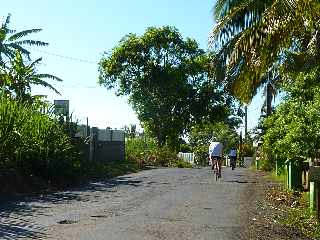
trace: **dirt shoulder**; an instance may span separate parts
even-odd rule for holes
[[[250,199],[255,199],[249,210],[248,235],[250,240],[251,239],[267,240],[272,239],[282,240],[286,239],[305,240],[313,239],[306,236],[297,228],[287,226],[282,222],[288,215],[291,207],[296,207],[298,204],[298,200],[299,196],[294,196],[294,193],[286,193],[282,185],[274,181],[267,177],[267,174],[259,171],[254,173],[257,183],[255,191],[252,192]]]

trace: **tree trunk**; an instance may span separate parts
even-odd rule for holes
[[[272,100],[273,96],[272,91],[273,93],[273,88],[271,84],[272,83],[268,83],[266,87],[267,87],[266,92],[266,112],[267,116],[270,116],[272,112]]]

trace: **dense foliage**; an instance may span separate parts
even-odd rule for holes
[[[265,152],[278,159],[283,161],[288,159],[293,160],[298,160],[302,157],[309,157],[314,158],[319,155],[320,143],[319,129],[320,125],[319,111],[320,107],[320,68],[318,66],[306,72],[293,73],[286,75],[287,80],[283,87],[287,91],[287,95],[283,102],[279,105],[273,115],[268,118],[264,121],[264,126],[266,129],[265,135],[263,137],[264,144],[263,145]]]
[[[273,115],[263,120],[262,133],[264,143],[261,155],[264,168],[270,170],[275,166],[276,159],[281,165],[288,159],[297,161],[307,157],[316,157],[319,146],[317,133],[319,117],[318,110],[318,76],[320,37],[319,27],[320,11],[320,1],[298,0],[268,0],[258,1],[218,0],[214,8],[215,18],[217,22],[212,33],[212,44],[220,51],[215,60],[217,68],[216,72],[218,77],[225,80],[225,87],[243,102],[249,102],[261,86],[267,86],[267,117],[271,114],[271,101],[277,89],[284,91],[286,96],[282,103],[277,107]]]
[[[56,180],[60,177],[74,177],[77,173],[76,171],[79,166],[78,155],[74,150],[69,137],[64,133],[64,129],[59,125],[57,121],[52,115],[41,113],[37,107],[32,105],[1,97],[0,100],[0,164],[1,168],[11,168],[16,169],[27,175],[33,174],[49,180]]]
[[[318,1],[302,0],[266,0],[258,1],[218,0],[215,6],[215,16],[217,23],[214,28],[212,37],[218,44],[220,51],[218,55],[221,73],[226,77],[227,84],[235,95],[243,101],[249,102],[256,93],[257,89],[267,82],[273,81],[272,77],[278,77],[269,75],[273,72],[278,72],[277,66],[282,60],[284,50],[310,44],[318,33],[319,28],[320,8],[320,4]]]
[[[58,91],[44,79],[48,79],[61,81],[61,79],[49,74],[42,74],[37,72],[37,65],[41,62],[41,58],[31,62],[31,54],[22,46],[29,45],[43,46],[48,44],[40,41],[25,39],[29,34],[38,32],[42,29],[32,29],[19,32],[9,29],[10,14],[0,28],[0,168],[14,170],[25,176],[36,176],[53,183],[63,183],[64,180],[72,180],[78,177],[81,168],[80,155],[72,143],[69,132],[66,129],[70,130],[70,124],[59,121],[50,109],[50,104],[43,100],[42,96],[32,96],[31,91],[32,85],[40,85],[51,89],[58,93]]]
[[[224,121],[232,112],[232,98],[224,94],[219,82],[209,80],[211,55],[200,49],[196,41],[189,38],[183,39],[178,30],[172,27],[165,26],[159,28],[151,27],[141,36],[130,34],[124,37],[114,49],[112,53],[103,57],[100,63],[100,75],[99,82],[110,89],[115,88],[118,95],[128,95],[131,104],[144,128],[152,137],[156,138],[160,146],[167,145],[174,149],[178,149],[177,143],[181,142],[179,139],[190,130],[191,126],[203,120],[212,121]]]

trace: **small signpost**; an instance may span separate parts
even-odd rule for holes
[[[54,100],[54,108],[55,114],[59,116],[63,116],[68,117],[69,115],[69,100]]]

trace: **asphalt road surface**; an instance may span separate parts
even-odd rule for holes
[[[229,168],[223,168],[223,176],[217,182],[209,168],[189,169],[167,169],[163,168],[144,171],[119,177],[103,182],[92,183],[80,189],[41,196],[27,198],[14,202],[0,203],[0,239],[77,239],[140,240],[144,239],[153,240],[195,239],[199,240],[240,239],[247,239],[246,230],[249,218],[248,211],[254,200],[253,195],[256,183],[250,170],[246,168],[237,168],[233,171]]]

